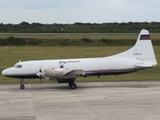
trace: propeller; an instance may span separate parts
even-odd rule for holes
[[[40,82],[42,82],[41,79],[43,77],[41,69],[41,67],[39,71],[36,75],[40,78]]]

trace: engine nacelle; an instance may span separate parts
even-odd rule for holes
[[[76,70],[62,69],[47,69],[45,70],[44,71],[44,76],[46,79],[53,80],[58,79],[56,80],[61,79],[73,79],[83,75],[83,70]]]

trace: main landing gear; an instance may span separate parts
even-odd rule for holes
[[[71,83],[71,81],[68,83],[71,89],[76,89],[77,87],[77,86],[74,82],[73,80]],[[23,89],[21,90],[25,89],[24,80],[22,79],[20,79],[20,89]]]
[[[21,86],[20,84],[20,89],[23,89],[21,90],[25,89],[24,80],[22,79],[20,79],[20,82]]]
[[[77,85],[73,82],[69,82],[69,85],[71,89],[76,89],[77,87]]]

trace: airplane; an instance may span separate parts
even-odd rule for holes
[[[118,54],[106,57],[94,58],[88,58],[72,59],[68,59],[46,60],[41,60],[25,61],[16,63],[14,66],[3,70],[2,73],[3,76],[14,78],[19,78],[20,80],[20,89],[25,89],[24,83],[23,79],[36,78],[43,78],[51,80],[57,80],[59,84],[60,83],[68,83],[71,89],[75,89],[78,87],[75,83],[76,78],[81,77],[95,76],[110,75],[116,75],[129,73],[136,72],[140,70],[143,70],[147,68],[150,68],[157,65],[157,61],[155,55],[150,37],[149,31],[144,29],[142,29],[139,35],[136,43],[133,47],[128,50]]]

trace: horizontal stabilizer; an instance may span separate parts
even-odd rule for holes
[[[142,67],[146,68],[149,67],[153,67],[155,65],[149,64],[136,64],[135,67]]]

